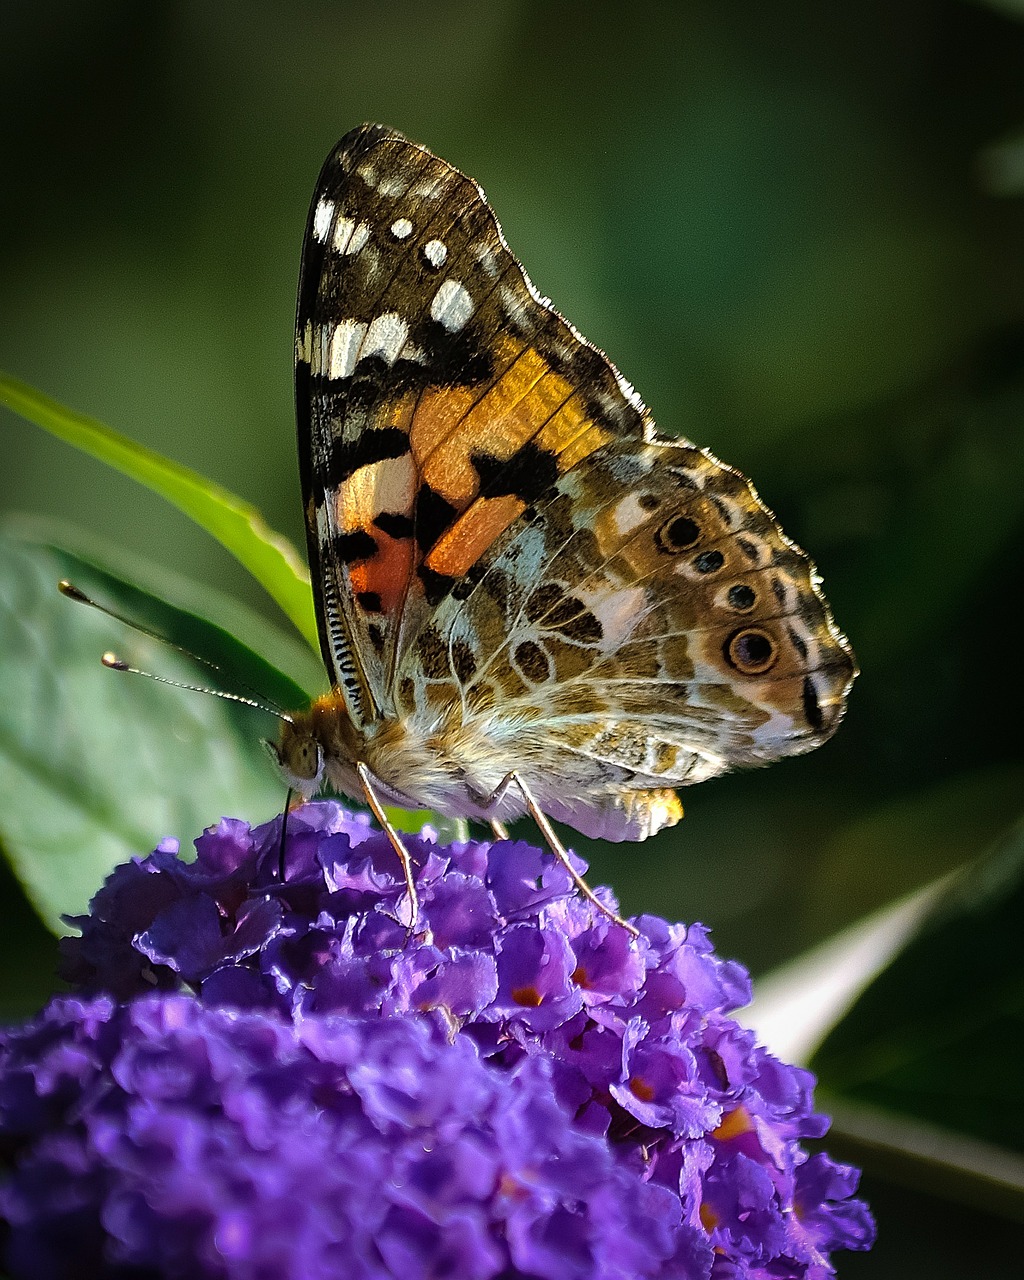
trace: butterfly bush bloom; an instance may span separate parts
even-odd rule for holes
[[[277,880],[281,820],[256,829],[229,819],[199,837],[195,862],[183,863],[171,843],[114,871],[64,949],[65,974],[78,990],[0,1041],[0,1122],[8,1172],[0,1193],[11,1276],[295,1277],[598,1280],[826,1277],[833,1250],[870,1247],[874,1226],[856,1191],[857,1171],[804,1148],[828,1126],[813,1110],[810,1073],[777,1061],[728,1015],[750,999],[746,972],[714,955],[705,930],[641,916],[638,940],[584,903],[553,858],[521,842],[438,845],[426,834],[408,838],[422,909],[415,934],[402,925],[405,884],[391,845],[363,819],[324,801],[289,815],[286,884]]]

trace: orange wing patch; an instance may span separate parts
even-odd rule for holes
[[[367,612],[381,613],[389,617],[397,616],[401,610],[407,594],[414,567],[413,543],[409,537],[396,538],[375,529],[376,553],[371,557],[350,567],[351,588],[360,606]]]
[[[440,389],[424,392],[414,412],[409,438],[423,481],[458,513],[429,550],[424,563],[431,572],[453,578],[463,576],[538,495],[562,473],[614,438],[611,432],[595,424],[585,410],[578,388],[556,371],[538,350],[528,347],[508,358],[515,344],[503,341],[504,372],[467,407],[470,396],[465,390]],[[456,401],[463,411],[459,419],[454,412]]]
[[[445,532],[434,546],[425,561],[427,568],[438,574],[450,577],[462,577],[494,542],[525,510],[526,503],[512,494],[499,497],[477,499],[453,525]]]
[[[484,486],[475,460],[483,455],[497,464],[509,462],[524,445],[533,440],[541,451],[558,455],[591,424],[579,400],[577,387],[552,369],[547,360],[534,348],[520,348],[507,340],[502,343],[498,357],[506,366],[484,393],[444,388],[424,392],[414,413],[409,437],[424,480],[460,513]],[[575,452],[570,466],[612,436],[604,431],[584,452]]]

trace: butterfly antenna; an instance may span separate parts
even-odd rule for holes
[[[101,656],[101,663],[109,669],[142,676],[171,687],[202,693],[235,703],[248,706],[270,714],[285,722],[293,723],[291,716],[255,699],[232,692],[226,691],[174,680],[158,674],[133,667],[113,653],[108,651]]]
[[[138,622],[95,600],[69,581],[63,578],[57,585],[62,595],[74,601],[91,607],[133,630],[165,645],[212,671],[223,676],[223,669],[217,664]],[[104,665],[111,669],[142,675],[174,687],[205,693],[262,710],[284,721],[291,722],[286,712],[271,700],[237,694],[179,682],[131,667],[111,653],[105,653],[102,659]],[[252,694],[257,693],[243,681],[238,682]]]

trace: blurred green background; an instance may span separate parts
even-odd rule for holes
[[[294,292],[305,213],[321,160],[348,127],[371,118],[394,125],[481,180],[534,283],[634,381],[664,431],[685,434],[750,475],[789,533],[813,555],[862,668],[844,728],[817,754],[684,792],[684,824],[640,847],[580,847],[627,908],[710,923],[720,949],[761,972],[894,898],[983,853],[1024,809],[1019,602],[1024,585],[1024,11],[1022,0],[733,3],[324,3],[5,3],[0,12],[0,367],[243,494],[302,546],[290,381]],[[3,414],[0,510],[60,519],[272,614],[274,609],[225,553],[164,503],[11,415]],[[883,1226],[875,1255],[840,1259],[842,1276],[1020,1275],[1021,1228],[973,1209],[959,1220],[941,1199],[868,1180]],[[3,891],[12,917],[39,948],[4,966],[11,993],[47,987],[49,950],[10,883]],[[265,810],[268,817],[281,797],[269,768]],[[189,788],[188,758],[168,786]]]

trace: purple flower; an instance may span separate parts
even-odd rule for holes
[[[0,1105],[5,1140],[17,1154],[0,1200],[10,1233],[8,1261],[12,1275],[38,1278],[143,1274],[188,1277],[480,1277],[523,1275],[542,1277],[695,1276],[707,1273],[708,1241],[683,1222],[677,1199],[633,1176],[598,1138],[580,1133],[552,1094],[548,1061],[526,1058],[509,1073],[484,1064],[468,1037],[446,1041],[426,1019],[318,1016],[293,1022],[275,1011],[247,1012],[211,1007],[186,996],[160,994],[117,1005],[108,997],[58,999],[30,1026],[6,1036]]]
[[[801,1146],[828,1126],[813,1110],[810,1073],[778,1062],[728,1015],[750,997],[743,968],[716,957],[704,929],[642,916],[636,940],[580,898],[555,860],[520,842],[438,846],[425,837],[408,837],[421,904],[417,933],[400,922],[403,875],[387,839],[331,802],[306,805],[289,816],[286,884],[279,884],[280,820],[257,829],[226,820],[197,840],[197,859],[185,864],[168,848],[116,869],[65,946],[64,971],[83,996],[55,1002],[27,1029],[7,1033],[0,1055],[0,1122],[11,1169],[0,1203],[10,1234],[8,1269],[13,1277],[143,1274],[164,1276],[535,1277],[552,1280],[651,1277],[826,1277],[833,1250],[870,1247],[874,1225],[855,1193],[857,1173]]]

